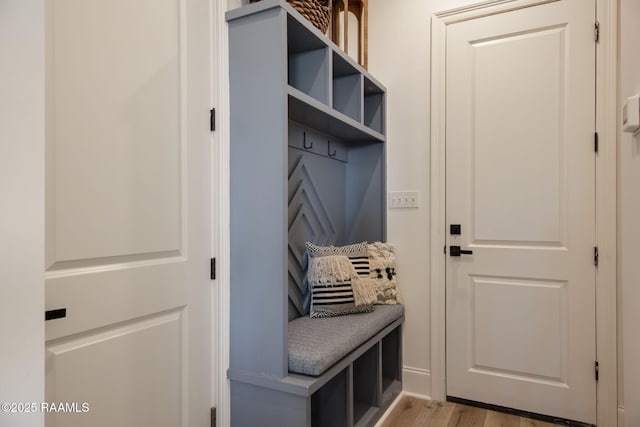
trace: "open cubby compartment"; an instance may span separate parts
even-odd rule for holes
[[[381,368],[382,392],[383,405],[388,404],[387,400],[392,399],[401,388],[402,369],[401,326],[399,326],[382,339],[381,344],[382,349]]]
[[[364,113],[363,121],[364,125],[380,133],[384,133],[384,101],[384,90],[380,88],[380,86],[367,77],[364,77],[364,105],[363,107]]]
[[[333,98],[333,108],[337,111],[359,122],[361,121],[362,109],[362,74],[339,53],[334,50],[332,60],[332,76],[333,88],[332,92]]]
[[[303,25],[292,17],[288,15],[287,24],[287,34],[288,84],[324,104],[328,104],[329,82],[329,50],[326,44],[312,33],[307,30]]]
[[[369,425],[371,420],[376,416],[378,407],[380,406],[379,397],[380,384],[379,363],[379,344],[375,344],[366,352],[360,357],[353,362],[353,422],[355,426],[362,425]]]
[[[287,208],[288,268],[288,321],[306,313],[307,284],[304,277],[306,268],[305,243],[309,241],[323,246],[348,244],[365,241],[384,241],[385,236],[384,181],[384,143],[355,143],[346,141],[293,121],[289,121],[288,134]]]
[[[346,427],[349,425],[348,420],[348,405],[350,392],[349,387],[349,375],[350,367],[343,370],[314,393],[311,395],[311,427]]]

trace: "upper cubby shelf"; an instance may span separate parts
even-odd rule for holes
[[[230,22],[238,19],[260,14],[271,9],[281,8],[286,11],[286,23],[284,28],[286,40],[286,79],[288,98],[289,118],[327,132],[335,133],[346,140],[363,140],[384,141],[384,118],[385,88],[365,70],[309,22],[284,0],[264,0],[227,12],[226,19]],[[257,32],[254,37],[261,37]]]
[[[288,91],[288,96],[289,118],[295,121],[323,131],[336,136],[347,142],[367,141],[380,142],[385,142],[385,136],[381,133],[335,110],[294,88],[290,87]]]
[[[338,111],[359,122],[361,121],[362,113],[363,94],[362,89],[362,74],[341,56],[334,51],[332,59],[333,108]]]
[[[364,77],[364,90],[363,121],[364,125],[380,133],[385,133],[384,124],[384,114],[385,108],[384,104],[385,100],[385,92],[380,86],[367,77]]]
[[[298,90],[325,104],[329,104],[328,93],[329,82],[328,73],[328,46],[314,34],[310,32],[298,21],[289,16],[287,20],[287,48],[288,70],[288,84]]]

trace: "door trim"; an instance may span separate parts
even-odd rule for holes
[[[617,205],[616,182],[617,168],[616,157],[617,135],[617,80],[618,64],[617,57],[618,5],[615,0],[596,0],[596,15],[600,23],[600,37],[596,60],[596,128],[599,135],[599,151],[596,157],[596,234],[599,250],[599,262],[596,275],[596,328],[597,356],[600,368],[599,380],[597,384],[597,424],[603,426],[617,426],[617,378],[616,245],[616,225]],[[447,26],[462,21],[556,1],[552,0],[493,0],[437,13],[432,17],[431,24],[431,173],[430,231],[431,239],[430,258],[431,312],[431,398],[443,401],[446,397],[446,335],[445,260],[444,248],[446,243],[445,204],[445,170],[446,34]]]
[[[213,230],[214,234],[212,253],[217,259],[217,278],[214,282],[213,292],[212,317],[214,336],[212,354],[215,358],[213,362],[212,395],[212,406],[216,407],[217,426],[230,426],[230,389],[226,373],[229,367],[230,279],[229,275],[230,243],[229,229],[230,219],[229,160],[230,156],[229,89],[228,26],[225,17],[227,2],[210,0],[213,30],[213,39],[212,68],[214,75],[212,101],[211,105],[216,108],[216,129],[214,133],[214,146],[212,150],[212,161],[216,168],[213,180],[214,195],[212,199],[212,210],[214,218]]]

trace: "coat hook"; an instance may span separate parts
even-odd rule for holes
[[[313,142],[311,142],[309,146],[307,146],[306,139],[306,132],[303,132],[303,148],[306,149],[311,149],[313,146]]]
[[[331,143],[329,139],[328,144],[328,156],[332,157],[336,155],[336,150],[334,149],[332,153],[331,150]]]

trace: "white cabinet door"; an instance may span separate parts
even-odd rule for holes
[[[211,283],[208,272],[211,249],[211,134],[207,126],[211,99],[211,15],[208,0],[47,0],[46,5],[46,310],[66,308],[66,317],[46,321],[46,402],[79,403],[79,413],[50,412],[46,416],[47,427],[97,426],[122,427],[208,425],[211,397]]]
[[[595,341],[595,154],[594,150],[595,110],[595,1],[564,0],[450,24],[447,29],[446,120],[446,215],[448,239],[446,275],[447,301],[447,395],[590,423],[596,422]],[[450,257],[452,244],[473,253]],[[461,235],[450,235],[449,224],[461,224]]]

